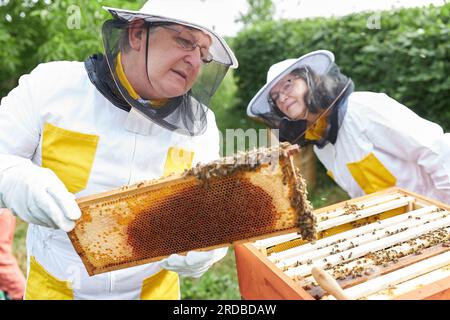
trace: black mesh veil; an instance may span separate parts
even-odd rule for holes
[[[191,89],[185,94],[181,96],[170,98],[164,106],[153,106],[150,100],[138,99],[133,98],[122,84],[116,71],[117,59],[119,52],[123,51],[124,34],[126,34],[129,22],[121,19],[111,19],[104,23],[102,29],[102,34],[106,60],[113,80],[120,94],[129,106],[148,119],[169,130],[189,136],[201,135],[206,130],[208,106],[212,97],[218,88],[228,70],[229,65],[213,60],[209,63],[202,65],[196,80]],[[152,48],[148,45],[148,54],[152,55]],[[152,22],[146,22],[147,26],[152,27]],[[152,36],[150,32],[149,37]]]

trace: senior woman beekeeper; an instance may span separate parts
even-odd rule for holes
[[[280,140],[302,145],[314,143],[314,151],[327,170],[329,175],[353,198],[394,186],[398,186],[450,204],[450,134],[444,132],[439,125],[421,118],[407,107],[383,93],[365,92],[355,92],[353,81],[342,73],[334,61],[334,53],[324,50],[318,50],[295,59],[284,60],[271,66],[267,75],[267,82],[252,99],[247,108],[248,116],[265,123],[271,128],[279,129]]]
[[[149,0],[140,11],[106,8],[113,17],[103,23],[102,33],[105,53],[91,56],[84,62],[60,61],[40,64],[29,74],[21,77],[18,85],[0,103],[0,207],[9,208],[29,224],[27,239],[28,270],[25,295],[26,299],[180,299],[179,276],[199,277],[226,254],[226,248],[202,252],[189,252],[186,256],[174,255],[161,261],[89,277],[66,232],[71,231],[81,214],[74,197],[91,195],[143,180],[152,179],[175,172],[180,172],[199,162],[208,162],[219,157],[219,134],[213,112],[208,109],[209,100],[220,84],[228,69],[237,67],[235,56],[221,36],[187,17],[189,13],[199,9],[189,2],[177,4],[185,7],[181,16],[159,10]]]

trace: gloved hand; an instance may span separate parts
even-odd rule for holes
[[[80,218],[81,212],[75,200],[75,196],[67,190],[65,186],[55,173],[49,169],[36,166],[28,160],[13,156],[2,156],[0,159],[0,204],[10,209],[26,222],[52,228],[59,228],[67,232],[71,231],[75,225],[75,220]],[[5,157],[8,162],[5,164]]]
[[[228,248],[227,247],[206,251],[192,251],[188,252],[186,256],[175,254],[170,255],[169,257],[161,261],[161,268],[172,271],[177,272],[180,276],[187,277],[192,277],[197,278],[204,274],[213,264],[221,259],[226,255]]]

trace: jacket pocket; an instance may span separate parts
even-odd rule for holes
[[[396,179],[394,175],[383,165],[373,153],[369,153],[366,157],[359,161],[358,162],[348,163],[347,166],[351,174],[355,180],[361,188],[366,194],[372,193],[396,185]]]
[[[148,278],[144,279],[142,286],[141,295],[141,300],[180,300],[179,275],[175,272],[162,269],[162,270]]]
[[[74,295],[70,282],[60,280],[48,273],[43,266],[39,264],[33,256],[30,256],[30,263],[29,274],[27,280],[25,296],[25,300],[74,300]]]
[[[68,130],[57,127],[49,123],[46,123],[43,130],[42,153],[42,166],[51,169],[61,180],[70,192],[76,193],[86,188],[95,156],[97,148],[99,137],[95,135],[91,135]]]

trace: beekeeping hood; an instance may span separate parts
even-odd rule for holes
[[[281,141],[288,141],[292,143],[304,144],[305,131],[314,124],[307,124],[305,120],[296,120],[290,119],[282,113],[271,99],[270,91],[281,79],[295,70],[301,70],[299,77],[304,79],[308,87],[308,91],[304,98],[309,112],[320,113],[319,119],[329,110],[328,126],[322,139],[313,143],[321,147],[330,142],[334,143],[337,136],[337,131],[345,115],[347,98],[354,88],[352,80],[341,73],[338,66],[334,62],[334,56],[332,52],[325,50],[318,50],[295,59],[289,59],[276,63],[270,67],[267,76],[267,82],[252,99],[247,108],[247,116],[263,122],[270,127],[279,129],[279,136]]]
[[[236,58],[224,39],[213,31],[199,24],[197,17],[189,15],[200,12],[193,4],[188,4],[185,10],[176,10],[183,13],[180,17],[170,12],[151,3],[154,1],[148,1],[139,11],[135,11],[103,7],[112,14],[114,19],[108,20],[103,24],[102,33],[105,55],[105,61],[109,70],[106,76],[100,72],[93,76],[90,73],[91,81],[96,75],[101,84],[99,90],[115,105],[131,113],[136,113],[167,129],[190,136],[200,135],[205,131],[207,123],[206,115],[211,98],[219,86],[229,68],[236,68],[238,64]],[[122,35],[127,29],[128,24],[136,20],[144,20],[147,26],[164,23],[171,24],[173,23],[200,30],[210,36],[212,43],[210,49],[213,59],[210,63],[202,64],[201,68],[191,90],[182,96],[170,98],[164,106],[154,106],[151,101],[138,98],[133,98],[120,81],[116,71],[117,58],[120,51],[120,43]],[[152,54],[152,49],[148,44],[149,40],[147,36],[147,46],[148,54]],[[101,60],[104,57],[96,57]]]

